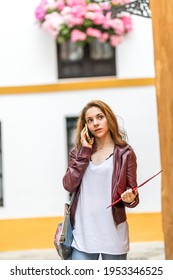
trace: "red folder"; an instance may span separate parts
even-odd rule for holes
[[[155,177],[162,172],[162,170],[160,171],[156,174],[145,181],[141,184],[132,190],[135,190],[139,188]],[[120,198],[107,207],[108,208],[115,205],[117,203],[121,200],[121,196]]]

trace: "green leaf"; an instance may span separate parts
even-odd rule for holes
[[[88,27],[92,26],[93,24],[91,20],[89,19],[85,19],[83,25],[83,26]]]
[[[61,30],[61,34],[65,36],[69,34],[70,34],[70,30],[66,27],[62,29]]]

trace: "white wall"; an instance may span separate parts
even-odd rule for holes
[[[154,65],[153,50],[152,25],[151,19],[147,19],[139,16],[133,16],[133,31],[128,34],[122,44],[118,46],[117,51],[117,65],[118,77],[121,78],[145,77],[154,77],[155,75]]]
[[[67,195],[62,186],[62,179],[67,165],[66,148],[66,137],[65,116],[77,116],[85,104],[92,99],[101,99],[109,104],[120,118],[120,122],[128,132],[129,142],[133,147],[137,155],[138,161],[138,180],[139,184],[160,170],[160,162],[155,87],[150,87],[137,87],[109,89],[82,90],[67,92],[14,95],[0,95],[0,120],[2,124],[3,189],[5,206],[0,208],[0,218],[51,216],[62,214],[64,201]],[[34,10],[39,2],[35,0],[25,1],[21,0],[15,1],[11,0],[7,1],[0,0],[1,11],[0,24],[0,86],[11,86],[56,83],[57,79],[56,47],[52,38],[41,30],[35,23]],[[134,17],[134,30],[117,49],[117,62],[118,78],[154,77],[153,52],[151,20],[138,17]],[[160,211],[161,206],[160,199],[160,175],[139,190],[141,199],[141,204],[130,212],[153,212]]]

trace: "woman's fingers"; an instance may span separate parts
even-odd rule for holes
[[[92,147],[92,144],[89,144],[86,139],[86,129],[85,126],[81,132],[81,142],[82,146],[88,147]]]
[[[129,203],[133,202],[137,194],[137,190],[132,191],[134,190],[133,189],[129,189],[127,190],[123,193],[121,195],[121,199],[125,202]]]

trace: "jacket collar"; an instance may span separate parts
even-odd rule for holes
[[[124,154],[127,150],[131,149],[131,146],[128,144],[124,146],[123,147],[119,145],[115,145],[114,148],[114,153],[117,151],[120,155]],[[95,143],[94,142],[92,149],[92,155],[95,151],[96,153],[97,148]]]
[[[115,145],[114,152],[117,150],[121,155],[125,153],[127,150],[131,149],[131,146],[128,144],[124,146],[123,147],[118,145]]]

